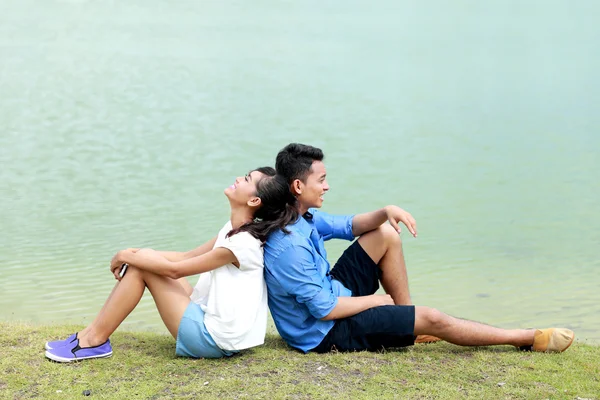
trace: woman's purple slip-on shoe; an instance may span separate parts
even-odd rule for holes
[[[48,350],[59,348],[71,343],[72,342],[77,339],[77,333],[73,333],[75,334],[72,334],[67,338],[63,340],[51,341],[49,341],[45,343],[45,349]]]
[[[53,361],[66,363],[88,359],[110,357],[112,354],[112,347],[109,340],[98,346],[81,348],[79,345],[79,341],[77,338],[76,340],[64,346],[46,351],[45,356]]]

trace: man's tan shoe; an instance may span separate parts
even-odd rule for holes
[[[563,352],[571,345],[574,339],[574,332],[568,329],[562,328],[547,328],[549,329],[536,330],[534,337],[534,342],[532,348],[533,351],[542,352]]]
[[[440,338],[435,336],[429,335],[417,335],[415,339],[415,344],[424,343],[432,343],[437,342],[443,340]]]

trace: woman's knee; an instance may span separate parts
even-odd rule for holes
[[[129,277],[130,278],[134,277],[137,279],[142,279],[143,281],[143,275],[144,271],[134,266],[130,265],[129,265],[125,274],[125,276]]]

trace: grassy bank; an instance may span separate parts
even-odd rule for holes
[[[94,398],[351,398],[467,398],[600,399],[600,347],[576,343],[564,354],[539,354],[518,352],[509,347],[481,348],[463,348],[444,343],[417,345],[408,349],[381,353],[315,354],[304,355],[290,349],[276,336],[269,336],[265,345],[225,360],[193,360],[174,357],[174,341],[170,336],[148,333],[116,332],[112,338],[114,354],[111,358],[64,365],[48,361],[43,357],[43,345],[46,340],[61,338],[81,327],[71,326],[45,326],[0,322],[0,398],[83,398],[83,391],[89,390]]]

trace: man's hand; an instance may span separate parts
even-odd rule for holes
[[[401,222],[406,226],[411,234],[415,237],[417,237],[417,229],[416,222],[412,215],[406,211],[398,207],[393,205],[389,205],[384,208],[387,216],[388,220],[393,228],[399,233],[402,231],[398,223]]]
[[[394,205],[389,205],[385,207],[371,212],[355,215],[352,221],[352,232],[355,237],[359,236],[378,228],[387,220],[394,229],[399,233],[401,232],[399,225],[399,221],[406,225],[411,234],[415,237],[417,236],[416,222],[410,213]]]
[[[395,304],[393,299],[392,298],[389,294],[374,294],[369,296],[373,301],[373,307],[388,305],[393,305]]]
[[[346,296],[338,297],[338,303],[330,313],[321,319],[324,320],[332,320],[349,317],[371,308],[381,306],[390,305],[394,305],[394,302],[391,296],[387,294],[373,294],[371,295],[352,297]]]

